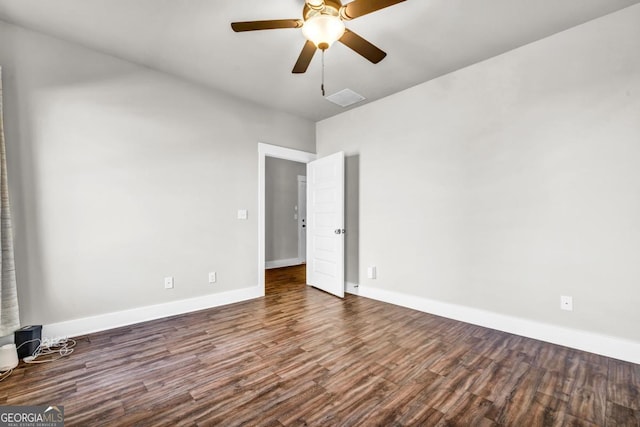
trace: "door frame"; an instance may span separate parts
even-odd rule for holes
[[[303,151],[259,142],[258,145],[258,284],[257,284],[260,297],[265,295],[265,246],[266,242],[265,231],[265,226],[266,180],[266,157],[270,157],[293,161],[305,164],[317,159],[317,154]]]

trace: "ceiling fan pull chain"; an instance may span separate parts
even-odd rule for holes
[[[322,53],[322,70],[321,79],[322,77],[321,88],[322,95],[324,98],[325,94],[324,82],[325,76],[324,78],[325,68],[325,51],[323,48]]]

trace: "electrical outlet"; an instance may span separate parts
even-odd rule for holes
[[[561,299],[561,303],[560,308],[563,310],[569,311],[573,311],[573,304],[572,297],[570,296],[561,296],[560,299]]]
[[[215,272],[209,272],[209,283],[212,284],[216,282],[217,278],[217,273]]]
[[[172,277],[165,277],[164,280],[164,285],[165,289],[170,289],[174,287],[174,278]]]
[[[377,275],[377,270],[376,266],[369,266],[367,270],[367,277],[370,279],[376,279]]]

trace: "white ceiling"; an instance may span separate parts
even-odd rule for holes
[[[0,19],[73,42],[277,109],[314,120],[326,118],[345,110],[322,98],[320,91],[321,63],[318,51],[306,74],[292,75],[291,70],[304,43],[300,30],[294,29],[233,33],[229,22],[268,19],[301,18],[303,0],[0,0]],[[349,88],[365,96],[368,102],[394,93],[636,3],[640,0],[408,0],[399,4],[349,22],[348,27],[387,52],[388,56],[376,66],[342,45],[337,43],[326,52],[326,95]]]

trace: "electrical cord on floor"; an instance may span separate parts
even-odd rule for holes
[[[13,371],[13,368],[12,368],[8,370],[0,373],[0,382],[2,381],[11,375]]]
[[[22,343],[16,347],[16,351],[25,344],[34,342],[38,342],[38,346],[32,355],[23,358],[23,361],[28,364],[36,364],[52,362],[70,355],[74,350],[76,343],[76,341],[70,338],[65,338],[51,343],[38,339],[29,340]],[[13,372],[13,368],[0,373],[0,382],[9,377]]]
[[[50,344],[39,339],[22,342],[18,348],[19,348],[23,345],[30,342],[38,342],[39,344],[33,354],[24,358],[23,361],[28,364],[33,364],[46,363],[54,361],[70,355],[74,350],[76,343],[76,341],[70,338],[64,338]]]

